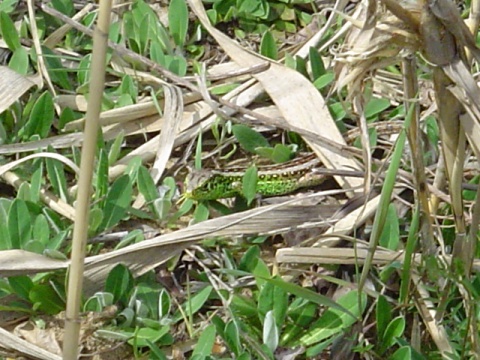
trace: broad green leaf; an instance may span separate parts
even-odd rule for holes
[[[162,352],[156,344],[147,339],[146,338],[146,343],[150,349],[149,360],[168,360],[167,356]]]
[[[405,329],[406,322],[405,321],[405,317],[400,316],[393,319],[388,325],[383,336],[379,352],[383,353],[390,347],[395,344],[397,338],[402,336]]]
[[[114,302],[122,301],[122,303],[126,303],[128,297],[133,288],[134,281],[132,276],[129,270],[123,264],[118,264],[110,271],[106,280],[105,287],[105,291],[113,294],[114,298]]]
[[[258,298],[258,314],[263,324],[264,322],[264,318],[269,311],[273,310],[274,298],[274,291],[275,285],[267,282],[262,285]]]
[[[185,0],[171,0],[168,11],[169,25],[170,32],[176,45],[180,47],[184,47],[186,40],[186,36],[188,28],[189,19],[188,18],[188,9]]]
[[[311,67],[312,75],[312,79],[314,82],[326,73],[325,66],[321,57],[318,51],[315,47],[310,47],[309,52],[309,58]]]
[[[33,107],[28,120],[25,126],[24,135],[26,138],[30,138],[33,135],[39,135],[42,139],[48,136],[54,117],[54,107],[52,95],[46,90],[36,101]]]
[[[44,252],[45,248],[45,244],[39,241],[35,240],[29,240],[24,244],[22,248],[27,251],[39,254],[41,254]]]
[[[133,338],[132,338],[127,341],[130,345],[140,347],[144,347],[148,345],[147,341],[152,341],[150,342],[155,343],[170,332],[170,326],[163,326],[158,330],[146,327],[138,329],[138,331],[135,331]]]
[[[39,167],[33,174],[31,178],[30,187],[30,198],[33,203],[38,203],[40,199],[40,194],[43,178],[43,166],[44,168],[43,162],[41,162]]]
[[[367,303],[367,299],[366,295],[362,293],[360,297],[357,291],[354,290],[339,298],[335,307],[331,307],[325,311],[315,323],[311,325],[310,329],[307,334],[306,334],[299,339],[301,343],[307,346],[317,343],[343,331],[348,328],[356,322],[356,317],[358,317],[363,313]],[[361,308],[359,305],[359,300],[361,303]],[[342,310],[337,308],[342,306]],[[350,314],[356,316],[352,317]]]
[[[9,62],[9,68],[10,68],[18,73],[23,75],[27,75],[29,67],[29,59],[28,52],[22,47],[18,47],[13,53],[11,58]]]
[[[164,289],[163,289],[159,292],[158,299],[158,318],[161,319],[165,317],[170,313],[171,309],[171,298],[168,292]]]
[[[17,31],[13,22],[9,16],[5,12],[1,11],[0,14],[0,28],[3,40],[4,40],[8,47],[12,52],[21,47],[20,39]]]
[[[99,227],[102,223],[104,219],[104,214],[101,208],[95,207],[90,211],[89,216],[89,233],[92,234],[96,233]]]
[[[165,59],[166,67],[172,72],[180,76],[185,76],[187,69],[187,63],[185,57],[167,55],[166,54]]]
[[[203,329],[195,347],[192,354],[192,357],[198,355],[203,358],[212,354],[212,350],[215,343],[216,331],[214,325],[210,325]]]
[[[27,202],[31,201],[30,194],[31,193],[29,184],[25,182],[26,183],[22,183],[18,189],[17,194],[17,199],[19,199],[23,200]]]
[[[127,235],[115,246],[115,250],[125,247],[133,243],[137,243],[142,241],[144,240],[144,236],[143,231],[139,229],[134,229],[136,230],[129,231]]]
[[[54,53],[52,50],[46,47],[41,47],[44,54],[45,63],[52,81],[63,89],[66,90],[72,90],[73,88],[71,80],[68,75],[68,71],[62,64],[59,58],[58,54]]]
[[[232,131],[235,137],[243,148],[247,151],[254,153],[257,147],[268,147],[270,146],[266,138],[259,133],[253,130],[247,126],[240,124],[232,126]]]
[[[164,51],[161,45],[158,41],[154,39],[151,44],[150,49],[150,56],[153,61],[162,66],[166,67],[166,61]]]
[[[64,167],[63,163],[57,160],[50,158],[46,158],[45,160],[47,171],[47,175],[51,185],[57,195],[65,202],[69,202],[68,195],[67,186],[67,182],[66,180]]]
[[[8,250],[13,248],[10,239],[8,225],[8,217],[9,209],[11,205],[11,201],[4,198],[0,198],[0,250]]]
[[[266,31],[263,35],[260,45],[260,51],[261,55],[262,55],[269,58],[273,60],[277,60],[278,58],[278,50],[275,39],[270,31]]]
[[[255,198],[257,193],[257,189],[258,173],[257,168],[253,165],[246,170],[243,176],[242,181],[242,193],[246,200],[249,206]]]
[[[97,168],[94,177],[95,190],[95,194],[94,198],[98,203],[101,207],[105,206],[105,201],[106,201],[105,197],[108,191],[109,184],[108,179],[108,172],[109,166],[108,157],[105,149],[100,149],[97,164]]]
[[[376,309],[376,318],[377,334],[379,338],[379,343],[381,343],[385,330],[391,319],[391,306],[383,295],[380,295],[377,300]]]
[[[15,8],[19,0],[2,0],[4,1],[0,2],[0,12],[11,13]]]
[[[30,214],[26,204],[23,200],[15,199],[10,207],[8,215],[8,230],[10,237],[12,249],[22,249],[24,244],[31,239],[31,235],[32,227]]]
[[[193,216],[193,223],[199,223],[203,221],[208,219],[209,215],[209,211],[208,207],[204,204],[203,203],[199,203],[196,207]]]
[[[132,184],[128,175],[124,175],[115,180],[115,181],[112,185],[107,195],[104,210],[103,208],[104,218],[100,228],[102,231],[116,225],[119,221],[123,219],[132,200]]]
[[[353,313],[339,302],[336,302],[327,297],[295,284],[287,282],[280,278],[264,278],[265,281],[273,283],[275,285],[280,287],[287,292],[296,296],[310,301],[317,304],[326,306],[339,312],[347,314],[352,320],[356,320],[358,318],[358,314]],[[352,292],[348,293],[351,294]]]
[[[29,293],[29,297],[30,301],[34,304],[34,308],[44,312],[50,315],[54,315],[65,309],[64,303],[52,287],[47,285],[39,285],[34,286]]]
[[[253,299],[240,295],[234,294],[232,298],[231,306],[233,311],[237,314],[246,318],[258,318],[258,309],[257,305]]]
[[[291,148],[285,145],[281,144],[275,144],[271,159],[276,163],[281,163],[286,162],[292,159],[294,155],[294,154]]]
[[[74,5],[72,0],[52,0],[52,6],[57,10],[65,15],[70,16],[74,15],[75,9],[74,10]]]
[[[111,293],[103,292],[97,292],[86,301],[84,307],[83,305],[83,310],[84,312],[88,311],[101,312],[106,306],[110,306],[114,303],[114,299],[112,294]]]
[[[140,47],[140,54],[146,54],[148,42],[150,35],[149,31],[150,29],[150,25],[151,17],[146,14],[143,18],[139,25],[139,29],[136,33],[136,38],[138,43]]]
[[[321,90],[328,86],[329,85],[335,80],[335,75],[332,73],[334,72],[329,72],[325,74],[320,76],[314,81],[313,85],[314,85],[316,89]]]
[[[268,348],[272,353],[276,350],[279,342],[279,337],[278,330],[273,311],[270,311],[266,313],[263,329],[263,342]]]
[[[27,276],[24,275],[20,276],[16,276],[10,277],[8,278],[8,282],[15,294],[24,299],[29,300],[29,294],[34,285],[33,281]]]
[[[292,323],[285,328],[282,333],[281,343],[287,346],[292,345],[289,343],[297,340],[300,334],[304,332],[308,327],[310,323],[317,319],[318,305],[300,298],[297,298],[293,303],[301,301],[302,305],[297,308],[292,308],[293,304],[291,306],[292,309],[289,309],[288,316],[292,318]]]
[[[399,220],[397,215],[396,208],[394,204],[389,204],[387,213],[386,220],[379,242],[380,246],[384,247],[391,250],[397,250],[400,241],[400,237]]]
[[[170,200],[164,199],[155,199],[151,205],[152,212],[156,214],[157,214],[158,218],[162,220],[166,220],[167,219],[169,214],[172,207],[172,203]]]
[[[33,231],[33,238],[38,241],[46,245],[48,242],[50,238],[50,230],[49,225],[47,219],[44,214],[39,214],[36,218],[34,222]]]
[[[186,300],[186,301],[182,306],[183,311],[187,317],[191,316],[201,309],[204,304],[208,299],[212,291],[212,286],[207,286],[201,290],[190,298]],[[173,318],[173,322],[178,322],[183,317],[180,311],[177,311]]]
[[[51,239],[49,241],[47,245],[47,248],[51,250],[58,250],[64,243],[67,237],[68,232],[66,231],[61,231],[55,236]]]
[[[367,104],[364,111],[365,113],[366,119],[371,118],[381,113],[390,107],[390,105],[391,105],[389,100],[384,98],[372,98]]]
[[[412,350],[413,349],[409,346],[406,346],[399,348],[397,351],[388,358],[388,360],[411,360],[416,358],[414,356],[413,358]]]
[[[88,54],[83,57],[83,59],[79,61],[77,72],[77,78],[79,85],[84,85],[88,83],[90,74],[91,54]]]
[[[235,321],[230,321],[230,322],[226,324],[224,331],[224,340],[229,349],[237,356],[238,356],[242,348],[240,340],[239,331],[238,327]]]
[[[145,198],[146,202],[151,202],[158,198],[159,194],[156,186],[148,170],[143,166],[139,168],[137,180],[138,188],[140,192]]]

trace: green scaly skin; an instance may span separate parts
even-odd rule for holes
[[[302,188],[314,186],[321,184],[326,179],[324,175],[316,174],[311,171],[312,167],[318,164],[318,161],[305,158],[305,160],[301,159],[294,162],[278,166],[265,167],[266,170],[259,169],[258,174],[256,190],[258,194],[264,197],[277,196],[288,194]],[[184,197],[199,201],[208,200],[215,200],[223,198],[228,198],[236,196],[242,196],[242,188],[243,175],[241,171],[237,170],[235,171],[197,170],[197,173],[191,176],[187,181],[187,190]]]

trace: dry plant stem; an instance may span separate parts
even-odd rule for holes
[[[111,0],[100,1],[98,21],[93,42],[93,49],[89,91],[90,95],[86,118],[81,164],[81,172],[79,178],[79,186],[73,235],[71,262],[69,274],[63,353],[63,360],[76,360],[78,356],[78,349],[80,329],[79,312],[82,294],[85,251],[87,235],[91,190],[91,186],[99,123],[99,117],[104,87],[106,54],[111,8]]]
[[[418,80],[416,76],[416,62],[414,57],[403,58],[402,65],[402,71],[404,79],[405,108],[407,109],[411,106],[415,107],[414,113],[410,126],[407,130],[407,136],[411,151],[415,186],[420,207],[420,227],[422,246],[423,251],[427,255],[433,255],[435,251],[432,217],[429,211],[429,196],[427,183],[425,173],[425,165],[423,159],[423,154],[420,133],[420,126],[419,121],[420,111],[418,103],[415,100],[418,93]]]

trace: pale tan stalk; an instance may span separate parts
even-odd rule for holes
[[[95,31],[93,42],[93,48],[91,69],[89,99],[84,132],[84,141],[82,151],[81,168],[75,218],[72,247],[71,264],[69,274],[63,353],[63,360],[77,360],[80,328],[79,312],[82,294],[85,252],[87,236],[92,177],[93,171],[99,125],[99,116],[104,88],[106,54],[111,8],[111,0],[100,1],[98,22]]]

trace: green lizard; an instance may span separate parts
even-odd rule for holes
[[[265,197],[285,195],[301,188],[309,187],[319,185],[325,180],[327,175],[360,176],[359,172],[349,171],[338,171],[328,172],[315,170],[320,166],[320,161],[315,154],[309,154],[281,164],[262,166],[258,168],[258,172],[256,190],[258,194]],[[242,194],[242,181],[246,168],[232,168],[223,170],[210,169],[194,170],[187,176],[185,198],[189,198],[195,200],[213,200],[232,197]]]

